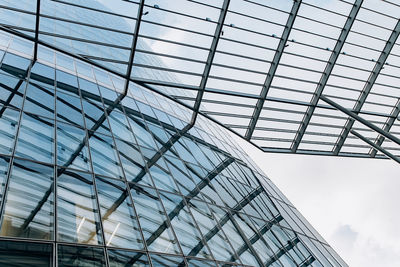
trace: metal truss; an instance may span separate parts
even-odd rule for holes
[[[122,94],[106,112],[110,112],[126,96],[130,83],[142,86],[175,102],[193,111],[187,131],[195,124],[198,115],[202,115],[248,141],[263,151],[268,152],[372,158],[398,158],[400,149],[397,143],[387,136],[398,138],[399,133],[400,96],[389,91],[400,89],[389,79],[397,79],[396,69],[400,67],[397,51],[400,22],[396,16],[399,6],[389,2],[380,2],[376,5],[386,5],[386,12],[376,11],[372,3],[360,0],[340,2],[341,10],[329,10],[306,1],[296,0],[291,5],[273,6],[267,4],[241,0],[234,3],[226,0],[219,6],[198,1],[186,1],[200,10],[190,13],[175,7],[173,2],[161,6],[149,4],[145,1],[121,1],[138,9],[136,15],[130,15],[116,10],[100,9],[82,3],[78,4],[55,0],[45,4],[57,4],[68,10],[97,13],[136,23],[131,31],[112,25],[85,22],[66,16],[55,16],[41,12],[41,0],[36,0],[36,11],[17,6],[0,6],[3,11],[34,17],[35,27],[17,25],[11,22],[0,24],[0,30],[34,42],[32,61],[37,61],[39,46],[46,47],[75,58],[124,79],[125,83]],[[48,37],[130,53],[126,59],[90,53],[82,54],[63,46],[47,43]],[[38,26],[41,19],[60,21],[72,27],[84,27],[100,34],[96,40],[84,36],[72,36]],[[158,42],[184,50],[190,50],[191,54],[154,51],[145,47],[137,47],[138,42]],[[137,53],[151,57],[164,58],[179,62],[180,66],[156,65],[134,59]],[[177,76],[174,81],[148,76],[136,76],[134,68]],[[178,32],[188,36],[179,41],[167,38],[148,28]],[[392,25],[357,15],[361,12],[369,12],[388,20],[395,21]],[[132,43],[114,42],[103,33],[108,32],[121,35],[121,40],[132,37]],[[347,52],[348,47],[380,55],[375,59],[368,58],[367,53]],[[335,44],[332,48],[313,43],[314,38]],[[189,24],[174,24],[165,18],[178,17]],[[367,79],[353,77],[352,72],[370,73]],[[321,32],[319,27],[338,31],[337,35]],[[278,35],[267,30],[273,27],[282,29]],[[376,102],[374,98],[390,99],[390,103]],[[125,71],[114,68],[109,64],[119,64]],[[299,34],[313,38],[296,40]],[[344,79],[347,83],[337,84],[334,79]],[[391,34],[370,34],[377,31],[390,32]],[[369,41],[359,43],[355,35]],[[202,67],[200,72],[192,68],[193,64]],[[363,87],[353,86],[352,82],[363,83]],[[320,19],[326,16],[332,16],[330,21]],[[343,124],[332,123],[332,120],[341,120]],[[300,70],[304,75],[299,76],[293,75]],[[159,13],[157,20],[152,17],[153,13]],[[313,63],[325,66],[317,69]],[[373,42],[386,43],[381,47]],[[362,30],[360,24],[371,29]],[[360,128],[356,122],[368,126]],[[373,68],[366,67],[372,60]],[[311,62],[301,65],[297,61]],[[214,13],[215,20],[207,14]],[[333,17],[342,22],[334,23]],[[180,81],[179,76],[188,78]],[[352,109],[344,103],[351,103]],[[391,108],[390,115],[385,109]],[[393,142],[384,142],[386,138]],[[203,45],[206,38],[208,45]],[[202,59],[197,54],[205,55]],[[252,27],[258,24],[263,27]],[[276,19],[278,13],[281,18]]]

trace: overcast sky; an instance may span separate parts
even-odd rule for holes
[[[398,206],[400,202],[400,165],[392,160],[360,159],[331,157],[275,154],[264,153],[243,141],[238,140],[246,151],[316,229],[351,267],[387,267],[400,266],[400,246],[399,242],[400,230],[400,215]]]

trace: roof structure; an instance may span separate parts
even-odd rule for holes
[[[35,42],[34,59],[40,46],[49,47],[85,61],[124,78],[126,91],[131,81],[163,95],[192,109],[194,122],[198,113],[204,115],[234,132],[266,152],[274,152],[376,158],[391,158],[399,162],[400,148],[400,85],[400,47],[398,39],[400,32],[400,4],[388,1],[365,1],[359,0],[327,1],[322,4],[312,0],[276,1],[236,0],[203,1],[179,0],[175,1],[131,0],[104,2],[112,11],[95,9],[89,1],[39,0],[35,1],[7,1],[0,6],[0,29]],[[104,21],[91,20],[89,16],[82,16],[82,20],[72,20],[50,11],[50,5],[56,5],[76,14],[83,11],[104,15]],[[141,54],[163,61],[166,67],[150,63],[144,64],[135,59]],[[9,18],[18,12],[36,22],[28,25]],[[115,16],[123,18],[127,24],[109,25],[106,19]],[[145,76],[148,69],[159,72],[159,80]],[[51,20],[56,28],[48,30],[41,22]],[[96,53],[96,47],[108,48],[109,53]],[[81,31],[91,33],[82,38]],[[171,74],[178,78],[171,82]]]

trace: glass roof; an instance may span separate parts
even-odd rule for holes
[[[22,1],[0,0],[0,29],[36,42],[33,58],[37,57],[38,44],[64,52],[110,72],[125,80],[125,92],[131,81],[163,95],[192,109],[195,115],[201,114],[212,119],[267,152],[274,152],[364,157],[391,158],[399,162],[400,128],[399,116],[400,110],[400,48],[398,38],[400,31],[400,4],[388,1],[362,1],[270,0],[215,0],[211,1],[175,0],[67,1],[60,0]]]

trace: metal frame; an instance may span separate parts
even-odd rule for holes
[[[256,124],[259,118],[267,95],[276,71],[279,65],[279,63],[287,42],[301,3],[301,0],[295,0],[293,3],[292,9],[290,13],[284,30],[277,48],[265,81],[262,90],[260,94],[260,98],[257,102],[253,112],[253,114],[246,132],[244,137],[247,141],[252,137]]]
[[[346,22],[344,26],[328,61],[324,71],[319,82],[316,90],[311,101],[311,106],[307,110],[306,114],[305,114],[295,138],[291,147],[291,151],[295,152],[298,148],[310,121],[313,114],[315,110],[315,106],[318,102],[321,95],[327,83],[330,76],[341,51],[352,26],[361,7],[363,0],[358,0],[353,4],[353,8],[351,10]]]
[[[131,81],[180,104],[193,111],[190,125],[194,125],[198,114],[202,115],[248,141],[263,151],[268,152],[379,158],[386,158],[385,153],[377,155],[377,148],[373,146],[368,153],[358,153],[357,148],[372,147],[368,142],[364,145],[352,144],[344,140],[360,138],[355,135],[349,135],[352,129],[360,134],[366,131],[375,132],[370,127],[366,130],[352,127],[357,118],[345,116],[330,115],[335,108],[331,105],[320,104],[319,100],[326,86],[353,93],[360,91],[348,85],[340,86],[328,83],[330,77],[353,80],[365,84],[354,107],[350,112],[386,118],[386,122],[368,120],[386,133],[390,132],[400,113],[400,101],[396,96],[372,90],[374,85],[395,89],[400,89],[394,85],[376,82],[378,77],[398,78],[388,72],[380,73],[389,55],[400,56],[391,52],[400,33],[400,23],[398,19],[394,30],[356,16],[360,8],[393,19],[391,15],[373,10],[361,0],[357,0],[354,4],[344,1],[343,3],[351,8],[349,15],[297,0],[286,10],[250,1],[243,1],[257,8],[278,12],[287,17],[286,25],[268,18],[254,16],[246,10],[237,10],[229,6],[229,0],[225,0],[220,7],[198,1],[189,1],[195,4],[220,11],[218,21],[206,20],[215,26],[214,34],[188,28],[184,25],[173,25],[159,20],[143,19],[143,9],[156,10],[166,16],[173,15],[191,19],[196,23],[204,23],[204,17],[163,7],[148,5],[142,0],[137,2],[125,1],[137,6],[138,10],[136,17],[125,15],[59,0],[54,1],[68,8],[84,9],[136,21],[133,33],[127,31],[40,13],[41,1],[37,0],[36,12],[7,6],[0,6],[3,9],[35,16],[35,29],[1,24],[0,30],[16,35],[34,42],[33,60],[37,59],[38,46],[42,45],[81,60],[124,79],[125,83],[123,92],[115,102],[115,106],[126,96]],[[132,45],[114,44],[108,40],[96,41],[49,32],[39,28],[40,17],[80,26],[132,36]],[[129,58],[125,60],[114,60],[110,58],[88,55],[79,55],[42,41],[42,37],[47,36],[129,51]],[[202,60],[166,53],[161,53],[135,47],[139,38],[180,46],[202,52],[208,51],[207,60]],[[210,47],[205,47],[200,44],[192,44],[188,40],[178,41],[168,40],[139,30],[142,22],[154,26],[167,28],[212,39]],[[205,64],[202,73],[193,71],[148,65],[134,62],[135,52],[156,56],[165,57],[188,63]],[[135,77],[130,77],[134,67],[163,72],[169,72],[201,79],[198,85]],[[380,54],[372,71],[363,67],[354,67],[337,61],[339,56],[359,60],[372,60],[355,55],[347,54],[341,49],[346,44]],[[228,14],[283,28],[280,38],[263,31],[224,22]],[[270,65],[268,72],[213,61],[217,53],[223,55]],[[396,99],[397,103],[390,114],[370,110],[363,108],[364,104],[375,104],[367,100],[368,95]],[[343,27],[310,17],[303,16],[299,11],[302,7],[330,13],[347,19]],[[271,60],[244,54],[240,51],[226,49],[218,46],[219,40],[274,53]],[[237,31],[262,37],[280,39],[276,47],[258,45],[250,40],[234,39],[223,33],[230,31]],[[243,80],[232,76],[227,77],[217,74],[209,75],[213,66],[246,73],[265,76],[264,83]],[[311,44],[290,39],[291,31],[298,32],[337,42],[332,50]],[[304,29],[293,22],[298,18],[341,31],[338,38]],[[387,40],[352,29],[352,24],[357,21],[393,32]],[[307,66],[302,67],[280,62],[283,54],[290,56],[326,64],[324,70],[315,70]],[[278,66],[321,74],[320,80],[316,81],[284,75],[279,71]],[[319,51],[332,51],[328,61],[284,48],[289,45],[315,49]],[[352,42],[347,37],[350,31],[363,37],[387,42],[382,51],[369,45]],[[291,81],[316,85],[316,90],[312,92],[287,86],[277,86],[273,84],[274,78],[287,79]],[[367,81],[350,77],[350,75],[333,73],[334,66],[370,73]],[[209,78],[222,82],[236,83],[240,90],[231,90],[207,87]],[[327,122],[311,122],[311,118],[343,119],[347,121],[344,127]],[[374,142],[377,146],[386,151],[400,151],[391,144],[381,147],[385,139],[384,135],[379,135]],[[351,97],[324,94],[332,101],[356,101]],[[126,65],[126,72],[122,73],[106,65],[109,62]],[[300,94],[312,98],[308,101],[286,97],[285,92]],[[239,88],[246,85],[260,87],[260,93],[249,93]],[[327,134],[327,130],[342,127],[342,133],[338,135]],[[221,101],[211,98],[216,94],[223,96],[228,96],[231,100]],[[173,95],[161,87],[176,88],[182,90]],[[208,109],[209,104],[220,107],[229,107],[228,111],[215,108]],[[271,91],[282,92],[282,97],[271,97]],[[294,114],[304,116],[301,121],[289,118]],[[251,115],[245,115],[241,112],[234,113],[235,106]],[[282,116],[270,117],[269,112],[279,112]],[[196,96],[190,97],[179,92],[189,91]],[[283,126],[265,126],[267,122]],[[296,124],[300,125],[296,131],[291,128]],[[398,136],[400,133],[392,131],[391,135]],[[336,143],[329,141],[333,137],[337,138]],[[300,143],[308,146],[299,149]],[[313,126],[313,130],[307,130],[308,126]],[[390,105],[381,103],[382,108]],[[295,135],[293,139],[285,136]],[[189,106],[188,101],[195,104]],[[302,111],[303,106],[308,110]],[[29,35],[24,32],[34,33]],[[257,135],[253,134],[257,129]]]

